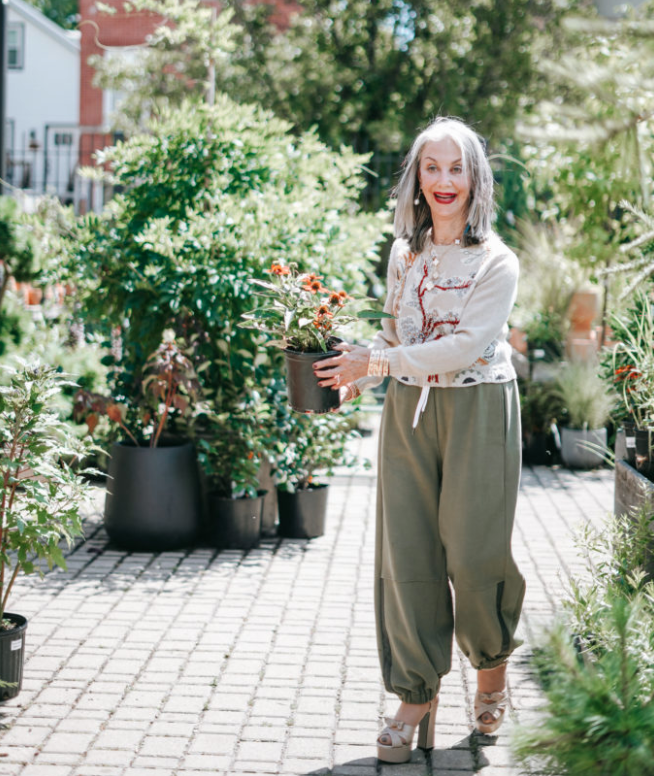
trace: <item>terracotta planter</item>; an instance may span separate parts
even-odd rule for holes
[[[581,336],[582,333],[590,334],[594,322],[601,309],[601,292],[598,290],[589,290],[587,291],[578,291],[573,294],[568,311],[568,317],[570,321],[572,330],[576,336]]]

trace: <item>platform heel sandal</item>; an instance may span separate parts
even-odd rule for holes
[[[419,728],[417,746],[422,749],[428,750],[434,748],[435,734],[435,729],[436,713],[438,705],[438,695],[431,702],[429,710],[419,724]]]
[[[504,720],[508,699],[507,691],[503,690],[490,693],[476,692],[474,704],[475,726],[480,733],[487,735],[494,733],[501,725]],[[485,713],[490,713],[494,718],[493,722],[489,723],[483,723],[481,718]]]
[[[418,747],[428,749],[433,748],[434,742],[434,731],[436,712],[438,701],[437,697],[431,701],[429,709],[420,722],[418,726],[411,726],[403,721],[392,718],[385,718],[386,727],[382,730],[377,740],[377,756],[380,761],[388,763],[399,764],[408,762],[411,757],[411,748],[416,727],[419,727],[418,742]],[[388,737],[392,743],[386,745],[379,740],[384,736]]]

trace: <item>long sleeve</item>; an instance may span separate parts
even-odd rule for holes
[[[391,376],[406,376],[425,377],[438,374],[455,372],[472,366],[482,355],[487,347],[504,332],[512,308],[515,302],[519,269],[517,258],[511,251],[507,250],[492,256],[481,270],[475,286],[465,304],[455,330],[450,334],[421,344],[392,346],[387,352]]]

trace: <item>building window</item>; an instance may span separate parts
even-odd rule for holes
[[[8,69],[13,70],[22,70],[24,66],[24,48],[25,26],[23,23],[9,23],[7,31],[7,45]]]

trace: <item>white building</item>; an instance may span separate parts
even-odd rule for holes
[[[74,171],[77,161],[80,79],[80,34],[62,29],[35,8],[22,0],[8,0],[8,57],[6,109],[7,125],[6,143],[8,155],[7,176],[12,185],[37,192],[52,191],[66,200],[72,200]]]

